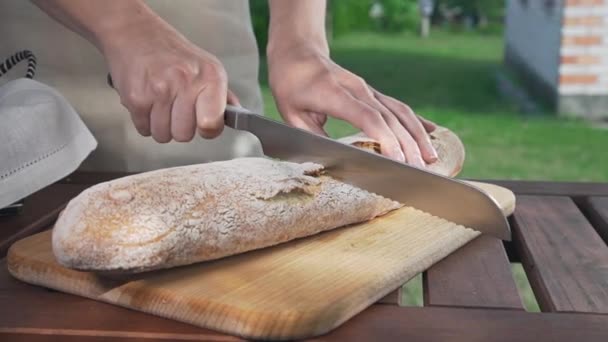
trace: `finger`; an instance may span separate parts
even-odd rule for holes
[[[421,156],[421,152],[416,141],[412,138],[411,134],[407,131],[391,111],[387,108],[375,97],[372,88],[364,84],[364,88],[358,87],[348,89],[353,93],[353,95],[373,108],[380,112],[383,118],[399,142],[401,148],[405,155],[405,161],[410,164],[422,168],[426,166]]]
[[[316,106],[311,106],[314,112],[321,113],[325,113],[331,116],[347,121],[363,131],[367,136],[378,141],[381,146],[381,153],[386,156],[401,162],[405,162],[405,157],[401,148],[400,144],[380,113],[365,103],[360,101],[353,96],[339,85],[335,85],[328,91],[324,91],[321,98],[328,98],[328,101],[316,101]],[[332,94],[329,98],[327,93]]]
[[[241,104],[237,96],[230,90],[228,90],[227,97],[227,102],[228,104],[236,106],[241,107]]]
[[[435,123],[419,115],[417,115],[418,118],[422,124],[428,134],[436,130],[437,126]]]
[[[155,141],[159,143],[166,143],[171,141],[171,101],[164,99],[162,99],[157,101],[152,105],[152,109],[150,115],[150,120],[151,134]]]
[[[328,137],[327,133],[323,127],[324,121],[317,117],[322,115],[316,113],[287,113],[285,116],[286,123],[294,127],[299,128],[323,136]],[[312,115],[318,116],[316,117]]]
[[[422,157],[426,163],[434,163],[438,158],[437,153],[431,143],[430,137],[421,122],[411,109],[411,108],[399,101],[375,91],[374,92],[375,97],[392,112],[414,139],[420,150]]]
[[[196,115],[196,120],[199,134],[206,139],[212,139],[220,135],[223,130],[224,123],[223,116],[227,101],[227,94],[226,90],[222,90],[222,85],[211,84],[207,86],[198,94],[195,105]]]
[[[197,97],[195,106],[196,112],[196,120],[199,133],[203,138],[212,139],[218,136],[222,133],[224,125],[224,113],[226,105],[227,94],[224,90],[223,94],[220,89],[214,85],[210,85],[201,91]]]
[[[195,104],[197,97],[197,92],[189,91],[180,91],[178,94],[173,103],[171,111],[171,134],[174,139],[179,142],[188,142],[192,140],[196,131],[196,123]]]
[[[143,92],[132,90],[124,93],[120,90],[119,92],[121,103],[129,112],[134,125],[139,134],[146,137],[151,135],[150,120],[150,115],[152,106],[152,102],[148,101],[148,97],[144,96]]]
[[[406,158],[406,162],[411,165],[421,168],[425,168],[426,165],[422,157],[421,151],[416,141],[411,135],[392,114],[388,114],[391,115],[385,118],[389,126],[395,134],[404,152]]]
[[[133,109],[129,110],[132,121],[136,129],[141,136],[147,137],[151,135],[150,118],[151,106],[141,108]]]
[[[195,106],[197,126],[199,133],[203,138],[210,139],[214,138],[220,135],[223,130],[224,124],[224,113],[228,97],[227,77],[224,69],[220,65],[208,64],[205,68],[203,75],[205,84],[202,88],[197,97]]]

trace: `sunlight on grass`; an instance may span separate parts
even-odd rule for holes
[[[419,274],[406,283],[402,288],[402,293],[401,302],[402,306],[423,306],[423,289],[422,276],[423,275]]]
[[[540,309],[532,290],[531,287],[521,263],[511,263],[511,270],[517,286],[519,294],[522,299],[526,311],[531,312],[540,312]]]

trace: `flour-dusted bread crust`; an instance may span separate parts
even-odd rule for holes
[[[465,157],[465,150],[461,141],[458,136],[448,129],[443,127],[437,127],[430,135],[432,144],[436,150],[438,155],[438,161],[427,165],[427,170],[449,177],[455,177],[461,171]],[[366,136],[363,132],[338,139],[340,142],[378,153],[381,153],[381,146],[379,142]]]
[[[93,186],[71,200],[55,225],[53,232],[53,251],[59,263],[67,267],[82,270],[103,271],[136,272],[167,268],[210,260],[269,246],[339,227],[368,220],[400,207],[398,203],[340,182],[322,174],[322,166],[311,163],[300,164],[260,158],[242,158],[229,161],[171,168],[129,176]]]

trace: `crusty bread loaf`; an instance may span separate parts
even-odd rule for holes
[[[229,161],[171,168],[139,174],[96,185],[84,191],[70,202],[55,224],[53,232],[53,251],[60,264],[73,269],[118,273],[134,273],[196,263],[266,247],[350,224],[366,221],[400,207],[398,203],[343,183],[323,175],[323,166],[311,163],[298,164],[261,158],[242,158]],[[431,170],[446,176],[455,176],[460,170],[464,156],[464,149],[458,137],[447,129],[439,128],[432,135],[432,141],[439,154],[439,161],[429,166]],[[379,152],[380,144],[360,134],[340,139],[344,143]]]
[[[83,270],[122,272],[136,272],[166,268],[214,259],[272,245],[354,223],[365,221],[400,207],[398,203],[340,182],[322,174],[322,166],[311,163],[298,164],[261,158],[242,158],[229,161],[170,168],[125,177],[93,186],[71,200],[55,225],[53,232],[53,251],[58,261],[66,267]]]
[[[427,170],[446,176],[455,177],[461,170],[464,162],[465,154],[465,150],[463,145],[458,136],[448,129],[443,127],[437,127],[436,130],[429,134],[431,138],[431,142],[438,154],[438,161],[427,165]],[[353,135],[339,139],[338,141],[364,149],[379,153],[381,148],[380,143],[368,137],[362,133],[358,133]]]

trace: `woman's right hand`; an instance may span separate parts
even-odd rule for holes
[[[138,132],[144,136],[152,136],[158,143],[167,143],[173,139],[180,142],[186,142],[192,140],[197,130],[203,138],[215,138],[222,132],[224,124],[224,112],[226,103],[238,104],[238,99],[228,88],[227,74],[223,66],[216,57],[196,46],[159,17],[153,17],[125,27],[118,27],[101,39],[100,48],[108,63],[113,84],[120,97],[122,104],[129,110],[133,122]]]
[[[227,75],[222,65],[216,57],[194,45],[147,6],[143,0],[106,0],[102,1],[44,0],[31,0],[53,18],[91,42],[102,52],[108,64],[114,85],[124,106],[130,111],[133,123],[140,134],[153,137],[157,141],[163,143],[173,140],[184,142],[192,140],[197,130],[204,138],[214,138],[220,134],[224,125],[223,115],[227,102],[238,105],[238,100],[228,89]]]

